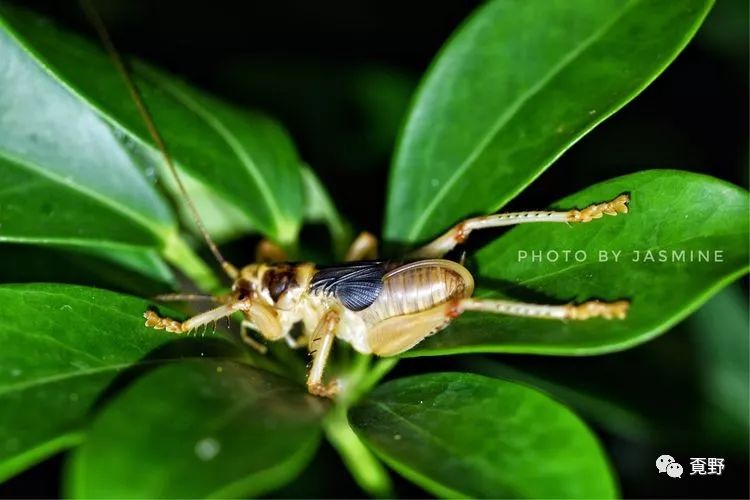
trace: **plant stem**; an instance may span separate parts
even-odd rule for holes
[[[365,394],[372,390],[377,383],[394,368],[399,360],[397,357],[391,357],[387,358],[381,358],[376,361],[359,382],[357,386],[357,393],[354,399],[355,401]]]
[[[381,463],[363,443],[350,427],[346,414],[348,409],[342,405],[336,405],[326,417],[323,422],[323,427],[327,438],[337,451],[359,486],[370,495],[377,498],[394,498],[391,481],[387,471]]]
[[[343,379],[344,388],[337,398],[335,406],[324,420],[323,427],[329,441],[336,449],[359,486],[369,494],[378,498],[393,498],[393,493],[391,481],[386,469],[354,432],[348,423],[347,414],[349,408],[374,387],[376,383],[394,367],[399,358],[385,358],[371,364],[372,356],[354,353],[355,358],[351,361],[349,370]]]
[[[208,292],[212,292],[220,287],[220,283],[215,274],[182,238],[176,232],[167,238],[163,250],[163,255],[167,261],[182,272],[189,278],[202,290]]]

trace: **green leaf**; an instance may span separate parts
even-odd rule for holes
[[[411,243],[431,237],[469,215],[496,211],[526,187],[572,144],[638,94],[667,67],[695,33],[712,4],[711,0],[664,2],[656,0],[595,0],[530,2],[523,0],[495,0],[484,5],[456,32],[433,63],[414,100],[393,161],[388,198],[385,237],[389,240]]]
[[[232,107],[214,97],[199,92],[171,76],[141,63],[134,63],[134,70],[141,89],[154,91],[153,116],[180,167],[190,176],[203,184],[204,194],[211,193],[210,199],[221,208],[226,204],[234,206],[236,215],[244,214],[248,224],[282,244],[291,244],[296,240],[303,216],[303,189],[299,158],[290,137],[280,125],[264,115]],[[166,183],[171,184],[171,175],[164,171],[161,178],[170,178]],[[156,110],[163,110],[162,123]]]
[[[84,247],[76,248],[15,244],[0,245],[0,283],[52,282],[85,285],[148,296],[175,291],[177,287],[176,277],[154,250],[140,250],[127,251],[121,248],[116,251]]]
[[[157,192],[143,165],[143,155],[127,137],[89,104],[74,93],[34,56],[29,47],[8,24],[8,13],[17,13],[0,5],[0,184],[0,242],[30,243],[78,248],[109,255],[116,260],[132,260],[133,255],[159,251],[205,288],[213,288],[216,279],[178,235],[177,223],[166,202]],[[46,25],[21,15],[19,19],[24,20],[36,30],[45,30]],[[158,280],[164,277],[163,270],[148,266]],[[65,40],[55,39],[55,47],[64,47]],[[83,61],[78,68],[86,67]],[[47,34],[54,38],[54,31]]]
[[[305,220],[312,222],[322,222],[327,225],[333,245],[335,255],[339,258],[343,258],[351,241],[351,229],[338,212],[325,187],[309,166],[303,166],[302,175],[305,188]]]
[[[502,363],[488,357],[468,360],[463,356],[459,361],[459,366],[475,373],[509,381],[531,387],[551,396],[578,413],[588,422],[617,435],[636,441],[648,441],[662,430],[651,420],[617,392],[619,388],[605,379],[599,378],[602,368],[591,370],[589,366],[585,366],[581,370],[581,360],[572,361],[566,358],[567,368],[555,370],[553,365],[550,373],[539,373],[531,369],[519,369],[510,364]],[[602,383],[595,388],[588,388],[581,380],[585,382],[594,380]],[[626,364],[610,360],[615,365],[627,371]],[[632,382],[633,378],[626,378],[628,385]],[[585,358],[593,361],[601,358]],[[644,382],[649,378],[644,376]],[[575,372],[572,376],[568,372]]]
[[[703,409],[712,428],[728,427],[730,432],[734,431],[741,438],[750,434],[748,415],[750,411],[750,338],[747,333],[750,329],[746,297],[741,287],[727,287],[691,317],[688,326],[692,328],[699,354],[698,361],[701,375],[698,380],[703,385],[704,397],[712,404]]]
[[[0,186],[0,241],[47,243],[79,246],[157,248],[176,235],[176,223],[166,204],[143,174],[123,143],[121,136],[88,106],[73,95],[50,75],[35,61],[4,24],[0,24],[0,89]]]
[[[162,283],[170,285],[173,290],[177,288],[177,280],[173,272],[157,252],[148,250],[126,251],[119,250],[115,252],[104,249],[93,248],[89,249],[83,248],[82,252],[84,255],[88,253],[103,260],[116,264],[126,270],[131,274],[135,273],[143,276],[149,276]],[[111,276],[116,276],[124,273],[113,270],[108,271]],[[138,293],[142,296],[146,296],[144,290],[134,289],[132,291]],[[52,281],[48,275],[44,281]]]
[[[601,219],[584,224],[529,224],[518,226],[476,253],[479,280],[477,295],[481,297],[501,296],[536,303],[564,303],[572,301],[629,299],[632,303],[626,320],[555,321],[473,313],[464,314],[451,326],[408,352],[406,356],[470,352],[506,352],[560,354],[589,354],[620,350],[645,341],[665,331],[692,312],[720,289],[746,272],[748,265],[748,193],[744,190],[710,177],[686,172],[657,170],[628,175],[592,186],[555,204],[557,208],[585,207],[589,204],[609,200],[626,191],[631,194],[630,213]],[[616,263],[613,252],[620,252]]]
[[[141,378],[103,409],[94,422],[85,443],[74,452],[67,475],[68,489],[72,497],[84,498],[222,498],[256,496],[292,480],[312,457],[320,437],[319,420],[325,410],[326,402],[307,394],[303,388],[281,378],[237,363],[207,360],[171,364],[158,369]]]
[[[434,494],[443,497],[496,498],[610,498],[616,496],[616,485],[603,451],[592,433],[570,410],[533,389],[507,382],[469,374],[443,373],[411,377],[390,382],[378,388],[364,402],[350,410],[350,421],[357,432],[377,453],[382,459],[402,475]]]
[[[1,480],[80,440],[80,429],[97,398],[126,369],[136,364],[155,349],[177,338],[173,335],[144,327],[142,315],[149,305],[145,301],[97,289],[64,285],[0,285],[0,342],[3,346],[0,352],[0,476]]]
[[[302,185],[297,155],[287,135],[276,123],[261,115],[235,109],[214,98],[196,91],[178,80],[140,63],[133,63],[134,77],[149,110],[179,168],[191,177],[210,187],[217,198],[236,207],[252,225],[281,243],[291,243],[296,237],[302,216]],[[122,79],[107,56],[93,44],[19,10],[3,7],[0,11],[7,31],[22,44],[26,53],[32,55],[35,62],[67,90],[79,105],[89,108],[89,113],[105,120],[120,133],[121,139],[143,162],[150,162],[149,169],[161,168],[162,163]],[[62,126],[68,124],[66,118],[75,115],[66,113],[52,117]],[[57,137],[57,145],[72,149],[74,144],[68,145],[64,137]],[[134,190],[131,196],[140,196],[142,191]]]

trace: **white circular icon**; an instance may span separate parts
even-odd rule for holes
[[[683,473],[683,467],[678,463],[675,462],[668,465],[666,470],[669,477],[674,478],[680,478]]]
[[[659,472],[659,473],[663,473],[667,471],[667,468],[670,464],[675,463],[675,459],[669,455],[660,455],[656,461],[656,466]]]

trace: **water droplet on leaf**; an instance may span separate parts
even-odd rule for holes
[[[208,437],[200,440],[196,444],[194,450],[195,453],[198,458],[203,461],[209,461],[217,456],[221,449],[220,443],[216,439]]]

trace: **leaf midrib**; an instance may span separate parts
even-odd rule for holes
[[[251,175],[272,215],[277,232],[281,230],[280,225],[284,218],[281,212],[280,207],[264,177],[253,159],[242,143],[232,131],[226,127],[224,123],[209,110],[165,78],[157,75],[150,71],[145,71],[152,82],[168,92],[178,101],[200,118],[224,140],[246,170]]]
[[[0,150],[0,158],[21,168],[40,176],[45,177],[60,186],[79,193],[100,204],[107,207],[120,214],[132,220],[146,229],[154,235],[159,241],[163,241],[162,237],[164,226],[152,223],[149,219],[119,203],[113,198],[102,196],[85,186],[75,182],[66,182],[62,176],[35,163],[22,159],[10,154],[4,150]]]
[[[545,85],[561,72],[612,28],[639,0],[631,0],[610,21],[594,31],[591,35],[582,41],[579,45],[562,57],[558,64],[556,65],[535,84],[517,98],[513,104],[502,114],[484,137],[478,142],[476,146],[431,199],[431,200],[416,221],[408,235],[407,240],[413,241],[426,224],[430,216],[443,200],[446,194],[483,151],[492,140],[523,106],[542,90]]]
[[[109,365],[78,371],[38,378],[25,382],[9,385],[4,387],[0,387],[0,397],[10,393],[24,391],[36,387],[71,379],[104,373],[111,371],[117,371],[137,365],[148,364],[145,362],[133,362],[129,363],[121,363]]]
[[[451,445],[441,439],[436,435],[428,431],[392,409],[384,402],[374,400],[374,404],[404,423],[418,433],[423,435],[440,447],[450,452],[459,457],[470,458],[463,451],[454,449]],[[493,477],[495,472],[487,467],[483,460],[469,460],[480,467],[488,477]],[[453,486],[449,486],[440,482],[443,487],[456,491]],[[507,485],[508,489],[514,489],[514,487]],[[398,402],[399,405],[403,404],[408,405],[408,403],[404,403]],[[423,475],[422,473],[417,471],[418,474]],[[403,463],[399,459],[398,462]]]
[[[54,65],[48,63],[44,56],[25,43],[25,39],[17,33],[13,26],[7,23],[0,14],[0,25],[33,60],[51,77],[92,109],[96,110],[99,116],[117,128],[125,133],[139,144],[153,152],[160,154],[156,146],[144,139],[137,133],[131,130],[111,114],[86,95],[72,83],[55,71]],[[171,92],[186,108],[191,109],[222,137],[227,143],[256,181],[260,191],[273,215],[277,230],[281,231],[280,224],[283,219],[278,205],[268,185],[249,156],[245,158],[250,162],[251,166],[244,162],[241,154],[232,147],[232,143],[229,138],[221,133],[209,117],[201,115],[196,109],[190,106],[176,94],[174,89],[170,89],[166,85],[161,85],[164,89]],[[224,127],[220,120],[210,117],[217,121],[221,127],[234,141],[240,149],[244,149],[234,135]],[[181,160],[175,159],[178,165],[182,164]],[[203,108],[195,102],[196,107]],[[163,78],[158,79],[163,84]],[[210,112],[204,111],[210,116]]]
[[[522,287],[524,285],[555,276],[591,266],[596,266],[599,262],[582,262],[571,264],[570,266],[526,279],[519,282],[510,289]],[[668,246],[684,245],[696,241],[715,238],[718,235],[699,235],[701,236],[692,237],[669,243],[668,245],[659,245],[638,251],[647,252],[653,252],[663,250]],[[745,237],[744,233],[726,233],[718,236],[730,238],[737,237]],[[622,257],[633,254],[636,249],[630,249],[632,250],[622,251]],[[493,267],[497,260],[493,260],[487,267]]]
[[[30,332],[15,325],[3,325],[2,331],[9,331],[17,333],[27,338],[45,342],[51,345],[56,345],[62,350],[70,352],[81,356],[87,358],[101,367],[102,359],[98,358],[92,354],[65,343],[57,337],[53,336],[42,335],[35,332]],[[0,386],[0,393],[2,393],[2,389]]]

